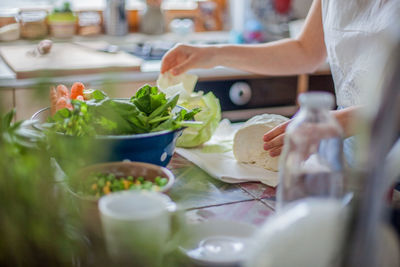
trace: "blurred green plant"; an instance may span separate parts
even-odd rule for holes
[[[74,212],[60,191],[55,185],[50,160],[42,134],[28,128],[30,123],[25,121],[13,122],[15,109],[5,114],[0,116],[0,149],[1,153],[0,164],[0,266],[72,266],[81,251],[82,240],[77,217],[73,216]]]

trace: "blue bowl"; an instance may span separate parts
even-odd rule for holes
[[[181,134],[184,128],[172,131],[162,131],[143,134],[96,136],[91,138],[70,136],[62,134],[57,134],[54,140],[58,145],[53,147],[54,157],[59,161],[73,163],[75,168],[95,163],[115,161],[137,161],[150,163],[165,167],[169,162],[174,152],[176,141]],[[36,129],[43,130],[41,124],[45,122],[50,115],[50,108],[44,108],[35,113],[31,118],[39,122],[33,125]]]

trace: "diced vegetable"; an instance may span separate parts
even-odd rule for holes
[[[111,173],[91,173],[88,178],[80,182],[78,186],[78,192],[83,192],[83,194],[87,194],[93,196],[100,196],[108,194],[119,191],[128,190],[138,190],[159,191],[168,184],[168,179],[160,176],[156,177],[153,182],[142,177],[135,178],[131,176],[123,177],[117,177]]]

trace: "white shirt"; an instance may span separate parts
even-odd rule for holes
[[[325,41],[328,59],[334,81],[338,106],[343,108],[355,105],[360,105],[366,91],[363,85],[363,79],[376,68],[382,67],[376,65],[374,59],[378,56],[386,54],[388,49],[385,45],[384,41],[389,31],[394,25],[399,26],[400,22],[400,0],[322,0],[322,16]]]

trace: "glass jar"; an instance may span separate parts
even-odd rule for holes
[[[330,93],[324,92],[310,92],[299,95],[300,110],[287,127],[284,146],[280,164],[280,183],[278,187],[277,199],[278,211],[287,204],[299,199],[309,197],[334,198],[341,198],[343,191],[343,132],[341,127],[330,112],[333,104],[333,97]]]
[[[22,11],[19,16],[20,21],[21,37],[27,39],[39,39],[45,37],[48,33],[48,27],[46,21],[47,13],[48,12],[40,10],[36,10],[38,11]]]
[[[101,19],[100,14],[94,11],[89,11],[91,12],[83,12],[79,13],[78,18],[78,26],[79,26],[78,30],[78,34],[81,35],[85,36],[90,35],[96,35],[100,34],[102,30],[101,23]]]
[[[17,18],[18,14],[18,9],[12,8],[7,8],[3,9],[4,8],[0,9],[0,27],[7,26],[5,25],[13,24],[18,22]]]
[[[11,41],[19,39],[20,33],[20,29],[17,17],[18,17],[18,9],[0,9],[0,41]]]

